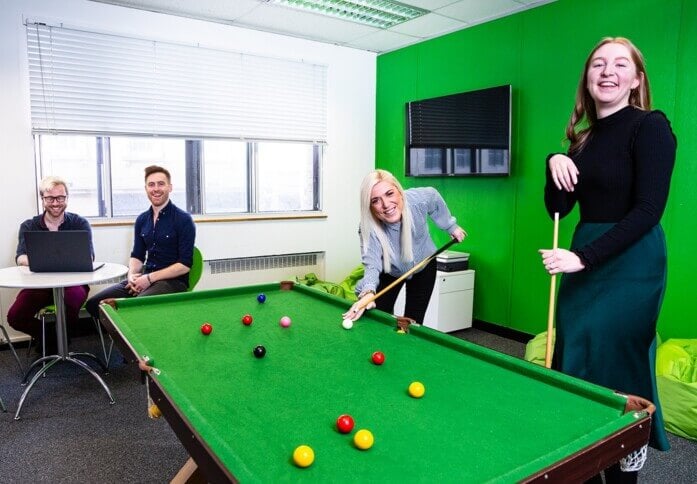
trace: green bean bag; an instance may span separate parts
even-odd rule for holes
[[[355,269],[340,283],[336,283],[319,280],[314,273],[308,273],[302,278],[296,278],[297,282],[304,285],[310,286],[323,291],[353,302],[357,300],[354,290],[357,283],[363,276],[363,266],[361,265]]]
[[[546,341],[547,337],[547,332],[545,331],[535,336],[527,343],[524,358],[527,361],[532,362],[541,366],[545,366]],[[552,353],[553,353],[555,338],[555,334],[553,331],[552,338]]]
[[[657,347],[656,364],[657,387],[665,421],[666,430],[685,438],[697,440],[697,339],[670,339]]]

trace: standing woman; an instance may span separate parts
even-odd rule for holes
[[[666,282],[666,245],[663,231],[659,223],[666,204],[675,157],[677,142],[666,117],[661,111],[651,111],[650,89],[642,54],[628,39],[618,37],[602,39],[588,57],[576,94],[576,103],[566,130],[570,146],[567,154],[551,154],[547,159],[545,202],[549,214],[559,213],[562,218],[578,203],[580,215],[570,249],[540,250],[545,268],[550,274],[564,273],[559,289],[556,319],[557,329],[553,367],[563,372],[604,386],[651,400],[657,406],[652,421],[650,445],[660,450],[669,449],[655,382],[655,347],[656,326]],[[607,482],[636,482],[637,472],[621,472],[616,464],[605,471]]]
[[[363,314],[366,301],[376,293],[393,282],[437,250],[429,234],[428,217],[440,228],[446,231],[454,238],[461,242],[466,236],[465,231],[457,225],[440,194],[434,188],[426,187],[404,190],[397,179],[389,172],[378,169],[368,174],[362,181],[360,195],[361,201],[360,239],[364,277],[357,283],[356,290],[359,299],[343,317],[354,321]],[[433,289],[436,275],[436,261],[434,260],[406,280],[406,294],[405,315],[422,324]],[[368,309],[374,307],[392,314],[402,283],[396,286],[369,305]]]

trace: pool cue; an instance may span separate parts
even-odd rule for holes
[[[556,274],[551,275],[549,302],[546,345],[545,360],[545,368],[551,368],[552,350],[552,339],[554,328],[555,297],[556,281]],[[559,217],[559,213],[555,211],[554,218],[553,241],[553,251],[556,251],[558,247],[558,237]]]
[[[424,259],[387,286],[367,300],[363,305],[356,308],[356,313],[362,309],[363,309],[407,278],[414,273],[428,264],[441,253],[456,243],[458,243],[457,239],[454,238],[448,242],[434,253]]]

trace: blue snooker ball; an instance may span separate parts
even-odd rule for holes
[[[266,295],[262,293],[257,296],[257,299],[259,303],[264,303],[266,300]]]

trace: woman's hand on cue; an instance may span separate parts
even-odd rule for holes
[[[459,227],[457,227],[450,236],[455,239],[459,242],[461,242],[468,236],[467,232],[463,229]]]
[[[538,251],[541,255],[543,264],[546,271],[551,275],[559,273],[571,273],[578,272],[586,268],[577,255],[569,250],[556,248],[556,250],[548,249],[541,249]]]
[[[364,295],[355,303],[351,307],[347,312],[343,314],[343,319],[349,319],[355,321],[359,319],[365,311],[376,307],[374,300],[367,304],[367,308],[365,303],[375,295],[372,291]]]

